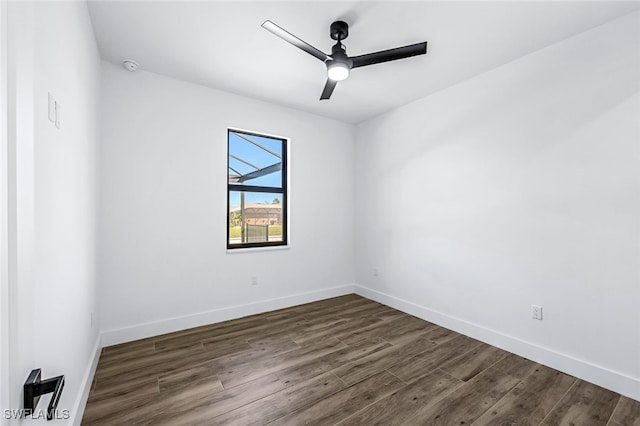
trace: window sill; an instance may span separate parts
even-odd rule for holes
[[[252,247],[244,248],[226,249],[227,254],[243,253],[252,252],[270,251],[289,250],[291,245],[280,245],[278,246]]]

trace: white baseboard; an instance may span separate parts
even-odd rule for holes
[[[389,306],[404,312],[487,343],[584,380],[614,391],[640,401],[640,379],[629,376],[550,349],[464,320],[456,317],[441,313],[409,301],[359,285],[355,285],[356,294]]]
[[[108,346],[182,330],[265,312],[344,295],[354,293],[355,286],[351,284],[336,287],[254,302],[248,304],[226,307],[200,313],[140,324],[129,327],[102,331],[102,346]]]
[[[89,365],[88,365],[81,383],[80,391],[73,408],[68,425],[80,426],[84,412],[99,359],[102,347],[101,336],[98,335],[93,349],[92,358]]]

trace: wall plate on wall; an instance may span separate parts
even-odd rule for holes
[[[55,121],[55,124],[56,128],[60,129],[61,106],[57,100],[54,100]]]
[[[54,123],[56,122],[55,113],[55,99],[49,91],[48,96],[48,118],[50,122]]]
[[[56,128],[60,129],[60,125],[61,107],[60,103],[56,100],[50,92],[48,92],[48,118],[50,122],[55,124]]]

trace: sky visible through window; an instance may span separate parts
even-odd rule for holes
[[[274,164],[281,163],[281,158],[247,141],[233,132],[229,132],[229,168],[228,172],[230,176],[237,173],[244,175]],[[282,172],[278,171],[251,180],[245,181],[245,185],[250,185],[272,187],[282,187]],[[277,154],[282,156],[282,141],[278,139],[273,139],[260,136],[242,134],[246,137],[254,141]],[[267,193],[245,192],[245,203],[262,203],[271,204],[276,197],[282,203],[281,194]],[[240,203],[240,191],[230,191],[230,206],[238,206]],[[237,157],[252,165],[247,164],[233,157]],[[243,185],[237,184],[239,190]],[[233,182],[229,182],[234,186]]]

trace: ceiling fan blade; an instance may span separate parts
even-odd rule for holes
[[[323,61],[331,60],[331,57],[318,49],[312,46],[268,20],[261,25],[261,26],[272,33],[302,50]]]
[[[426,54],[427,46],[427,42],[424,42],[415,44],[396,48],[373,53],[351,57],[353,61],[353,68],[359,67],[406,58],[418,55]]]
[[[320,100],[325,100],[330,98],[337,84],[337,81],[329,79],[327,79],[325,86],[321,95]]]

